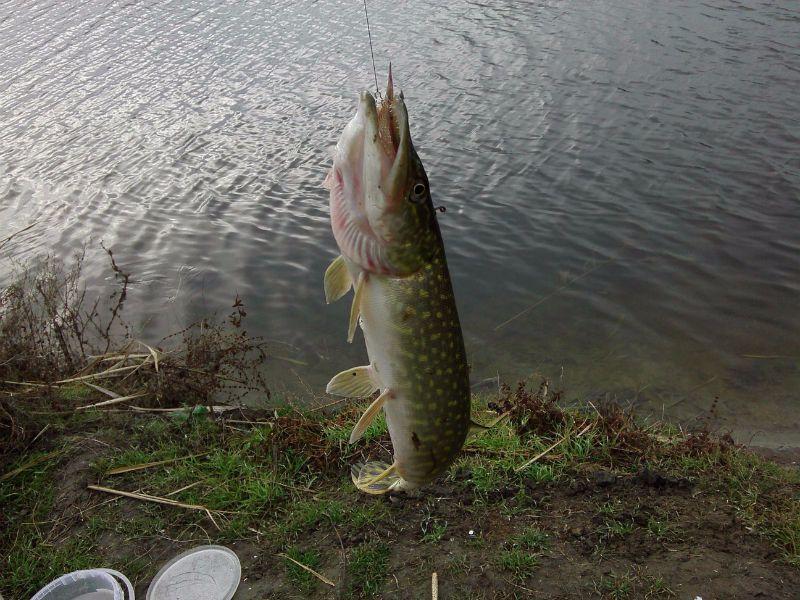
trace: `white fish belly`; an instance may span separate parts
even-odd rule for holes
[[[409,458],[413,455],[413,444],[410,429],[412,418],[408,382],[401,381],[404,373],[403,362],[404,358],[401,352],[400,337],[396,328],[396,306],[391,297],[391,293],[383,277],[372,275],[366,280],[361,306],[361,323],[370,362],[376,370],[381,383],[381,390],[391,389],[392,395],[383,406],[399,472],[402,475]]]

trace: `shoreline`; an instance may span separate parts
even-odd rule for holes
[[[507,419],[470,439],[445,475],[416,493],[369,496],[357,491],[350,480],[350,464],[367,459],[389,459],[391,444],[381,412],[356,445],[346,443],[365,406],[364,401],[318,398],[315,406],[302,407],[272,391],[261,367],[271,354],[264,341],[245,333],[245,308],[237,296],[228,315],[202,319],[152,345],[136,339],[121,318],[129,279],[108,251],[116,286],[108,307],[89,304],[80,285],[80,257],[68,268],[51,258],[3,291],[0,318],[0,517],[0,594],[12,598],[28,597],[59,575],[82,568],[109,567],[128,575],[141,598],[160,566],[181,551],[207,543],[232,547],[242,560],[242,582],[234,600],[274,598],[428,598],[434,572],[443,598],[599,598],[752,597],[761,592],[773,598],[800,598],[800,470],[795,459],[798,451],[750,450],[699,421],[693,430],[637,417],[609,401],[568,407],[546,381],[473,394],[473,419],[485,424],[504,414]],[[245,397],[256,397],[278,408],[248,408],[240,405]]]
[[[510,421],[472,438],[446,475],[418,493],[374,497],[359,493],[348,479],[351,462],[383,454],[390,446],[382,418],[368,429],[364,442],[350,447],[345,440],[364,406],[350,403],[326,409],[205,409],[201,405],[131,409],[126,402],[76,411],[109,397],[86,385],[69,384],[54,397],[26,398],[37,409],[30,425],[38,434],[19,457],[5,455],[0,465],[0,498],[8,510],[0,543],[6,562],[0,576],[0,590],[10,597],[25,597],[64,571],[99,566],[115,568],[130,576],[142,597],[153,574],[170,557],[198,544],[217,543],[231,547],[242,559],[242,582],[235,600],[274,598],[429,598],[431,573],[436,572],[441,595],[474,598],[597,598],[751,597],[761,590],[776,598],[795,598],[800,592],[800,470],[790,461],[787,468],[707,432],[684,433],[666,424],[641,424],[613,404],[580,411],[560,409],[554,396],[522,388],[474,397],[474,418],[487,422],[495,405],[511,412]],[[181,504],[168,506],[136,497],[139,492]],[[335,585],[330,586],[292,561],[305,565]],[[130,492],[134,497],[121,497],[107,490]]]

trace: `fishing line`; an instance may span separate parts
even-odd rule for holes
[[[380,93],[379,88],[375,63],[374,54],[369,21],[367,7],[367,0],[364,0],[364,5],[365,15],[368,32],[369,42],[372,61],[374,78],[375,78],[376,92],[378,94]]]

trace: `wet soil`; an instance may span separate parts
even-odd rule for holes
[[[148,584],[162,564],[181,551],[200,544],[223,543],[232,548],[242,560],[242,582],[234,600],[364,597],[368,595],[347,566],[356,548],[375,543],[387,549],[385,567],[375,566],[380,585],[373,598],[431,598],[431,573],[437,572],[439,598],[536,598],[547,599],[612,598],[800,599],[800,569],[785,563],[776,547],[744,523],[724,495],[704,488],[699,482],[645,469],[633,474],[612,472],[589,465],[567,482],[540,484],[529,480],[519,486],[501,487],[481,496],[463,484],[470,473],[459,472],[447,483],[438,483],[417,494],[372,497],[340,491],[342,480],[320,482],[321,489],[346,501],[352,511],[378,503],[386,509],[385,518],[361,527],[321,522],[297,535],[291,545],[313,551],[321,558],[317,571],[337,584],[334,588],[314,579],[313,588],[300,589],[287,576],[287,562],[277,555],[285,546],[270,533],[280,514],[265,511],[262,526],[252,527],[248,536],[220,535],[208,519],[187,514],[185,510],[104,496],[85,488],[98,480],[92,464],[127,446],[125,430],[136,426],[130,422],[125,426],[70,432],[79,450],[59,467],[52,484],[57,488],[51,539],[54,545],[85,532],[92,516],[114,508],[117,517],[131,522],[158,514],[164,518],[164,529],[137,537],[104,533],[94,541],[107,566],[120,568],[136,557],[143,565],[135,580],[137,597],[145,597]],[[547,534],[547,549],[536,553],[535,563],[517,573],[502,564],[500,557],[511,548],[509,540],[529,527]],[[432,540],[424,534],[425,525],[434,522],[446,525],[440,539]]]
[[[392,520],[355,536],[343,536],[341,546],[331,527],[323,527],[297,540],[300,545],[317,548],[327,558],[325,574],[335,580],[341,571],[342,553],[367,539],[379,539],[391,547],[389,574],[381,598],[429,598],[431,573],[437,572],[440,597],[573,599],[593,597],[736,598],[777,598],[794,599],[800,597],[800,570],[783,564],[774,548],[740,522],[727,503],[683,486],[654,486],[641,479],[628,479],[609,485],[584,481],[568,487],[549,486],[532,489],[517,506],[514,500],[518,490],[497,490],[520,513],[505,517],[490,505],[474,508],[470,494],[444,485],[436,486],[427,497],[380,500],[365,498],[363,502],[388,501]],[[282,570],[281,561],[263,552],[264,546],[248,543],[234,546],[243,558],[245,578],[236,599],[277,598],[302,598],[285,581],[273,574]],[[511,536],[530,524],[548,533],[552,545],[529,575],[519,578],[496,566],[496,558]],[[632,523],[632,532],[621,537],[607,537],[601,532],[603,520],[597,508],[610,502],[622,507],[618,519]],[[432,514],[449,525],[443,540],[433,544],[423,542],[419,522]],[[652,516],[670,519],[671,532],[662,540],[653,539],[646,526]],[[336,591],[321,586],[315,597],[336,598]],[[622,590],[614,597],[614,580]]]

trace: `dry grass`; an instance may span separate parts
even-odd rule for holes
[[[118,265],[112,252],[106,249],[115,283],[112,293],[89,300],[81,277],[84,254],[80,252],[67,264],[51,256],[18,268],[13,281],[0,292],[0,457],[27,444],[38,431],[30,418],[31,411],[71,411],[92,408],[128,410],[237,403],[245,394],[256,393],[269,397],[270,393],[260,367],[267,358],[264,341],[247,335],[241,326],[246,313],[237,295],[227,318],[202,319],[156,342],[148,343],[134,338],[131,329],[123,318],[124,305],[128,297],[131,275]]]

